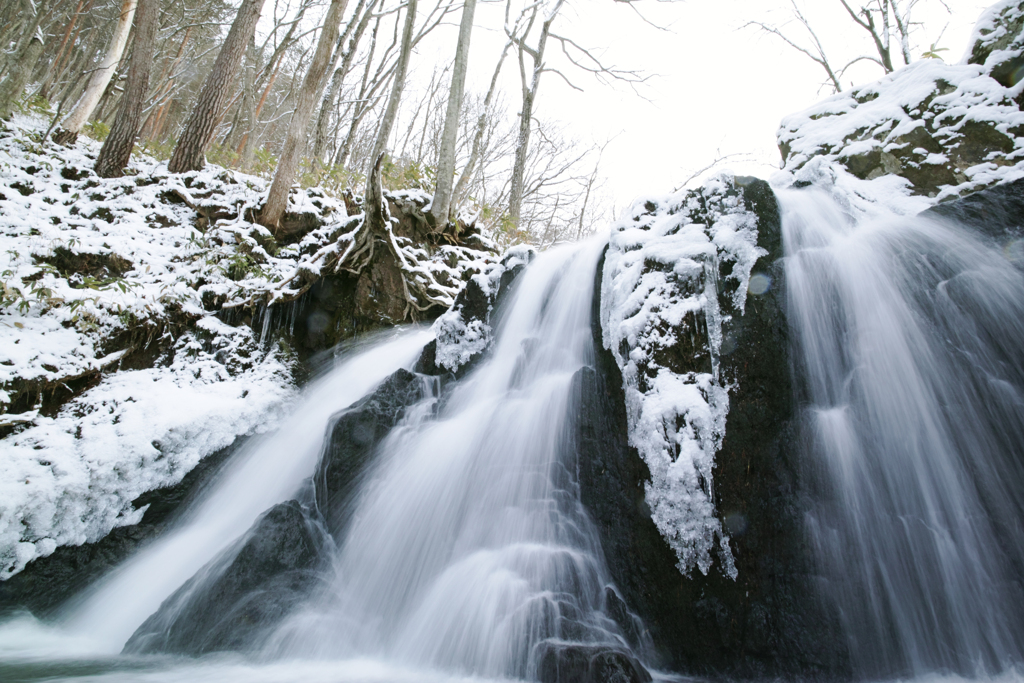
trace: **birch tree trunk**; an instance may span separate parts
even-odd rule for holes
[[[455,169],[455,156],[458,128],[462,106],[468,61],[468,57],[476,0],[464,0],[463,9],[444,126],[442,136],[436,173],[436,185],[431,206],[435,232],[441,232],[448,225]]]
[[[160,0],[139,0],[135,18],[135,37],[125,89],[117,115],[96,161],[95,170],[100,177],[109,178],[122,176],[124,168],[128,165],[133,148],[142,124],[141,115],[148,90],[160,13]]]
[[[264,0],[244,0],[196,103],[191,112],[168,164],[168,170],[173,173],[201,170],[205,164],[205,153],[213,137],[217,123],[221,117],[230,93],[230,86],[234,80],[249,43],[254,34]]]
[[[492,76],[488,91],[483,102],[483,110],[479,116],[471,148],[470,156],[455,187],[452,196],[454,201],[459,202],[463,200],[482,151],[483,140],[486,128],[488,113],[495,94],[497,90],[497,84],[501,69],[511,43],[505,45]]]
[[[327,12],[315,52],[299,93],[296,108],[293,114],[280,159],[259,221],[276,232],[287,208],[288,195],[295,178],[301,157],[306,149],[307,127],[324,87],[325,79],[338,38],[340,23],[347,5],[347,0],[332,0]]]
[[[93,73],[85,90],[72,111],[53,135],[54,142],[64,145],[71,145],[76,141],[78,135],[93,113],[116,70],[126,46],[136,8],[137,0],[123,0],[117,25],[116,25],[106,54],[98,67]]]

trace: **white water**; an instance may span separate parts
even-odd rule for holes
[[[258,664],[235,655],[215,655],[193,660],[171,657],[95,657],[103,651],[116,652],[132,633],[174,590],[243,533],[264,509],[291,496],[315,467],[330,415],[369,392],[386,375],[409,362],[427,338],[420,332],[363,353],[329,374],[304,394],[303,405],[277,435],[259,442],[233,464],[174,534],[152,545],[111,576],[72,612],[65,628],[52,629],[27,618],[0,626],[0,638],[11,638],[14,650],[0,653],[0,673],[52,680],[157,681],[225,680],[452,681],[533,677],[544,641],[626,646],[617,624],[603,614],[607,578],[596,535],[579,502],[574,461],[564,459],[572,425],[574,374],[593,361],[591,318],[594,275],[602,244],[596,242],[541,254],[520,278],[498,325],[495,347],[485,361],[441,400],[431,398],[412,409],[381,446],[348,528],[341,531],[331,588],[289,619],[257,655]],[[62,649],[65,662],[52,672],[44,666]]]
[[[1020,662],[1024,640],[1024,597],[1020,586],[1024,560],[1024,279],[1001,252],[963,230],[918,218],[859,223],[843,213],[829,196],[811,189],[782,193],[790,314],[810,460],[808,478],[818,500],[809,519],[809,536],[825,579],[825,595],[838,606],[855,668],[863,676],[919,675],[947,670],[975,676],[1006,670]]]
[[[397,369],[411,364],[431,335],[426,329],[410,329],[391,340],[351,355],[306,389],[298,406],[277,432],[251,440],[230,462],[172,532],[146,547],[105,579],[69,610],[65,622],[68,629],[97,643],[102,651],[119,652],[133,632],[159,607],[162,601],[252,525],[256,518],[270,506],[293,497],[303,482],[313,473],[331,415],[355,402]]]
[[[333,588],[278,632],[273,649],[282,655],[325,658],[372,657],[410,666],[494,677],[530,677],[534,646],[546,639],[621,644],[616,625],[601,613],[606,583],[596,537],[580,506],[574,475],[561,460],[571,413],[572,378],[579,369],[593,362],[591,327],[592,282],[601,244],[591,243],[581,248],[555,250],[539,257],[521,277],[509,308],[500,323],[495,348],[486,362],[455,389],[436,417],[397,429],[382,446],[371,484],[363,490],[351,525],[338,551]]]

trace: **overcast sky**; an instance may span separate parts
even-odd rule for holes
[[[743,25],[754,19],[782,26],[791,21],[788,0],[688,0],[676,2],[641,1],[637,5],[650,22],[667,30],[659,30],[642,21],[629,6],[610,0],[570,0],[553,28],[594,49],[606,63],[643,72],[650,77],[636,95],[629,87],[604,85],[577,71],[572,80],[585,91],[575,92],[553,73],[544,75],[534,115],[563,122],[574,135],[599,144],[610,140],[604,154],[601,169],[618,210],[638,195],[664,193],[680,186],[692,173],[722,155],[741,153],[750,157],[724,164],[738,172],[768,178],[781,161],[774,138],[781,118],[829,95],[824,70],[777,39]],[[949,50],[940,53],[948,63],[960,60],[978,13],[992,3],[984,0],[947,0],[948,14],[937,0],[922,0],[914,18],[921,23],[915,34],[914,58],[934,43]],[[835,64],[841,64],[871,48],[868,36],[849,19],[838,0],[813,0],[800,2]],[[492,29],[501,26],[501,5],[479,5],[474,33],[469,88],[483,92],[505,37]],[[879,67],[852,68],[843,82],[865,83],[883,75]],[[516,70],[513,62],[506,71],[510,107],[517,107]],[[802,39],[798,26],[790,23],[783,29]]]

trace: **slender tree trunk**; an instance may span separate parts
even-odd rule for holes
[[[486,129],[488,114],[494,95],[497,90],[497,84],[501,69],[511,42],[505,44],[505,46],[494,71],[487,93],[483,102],[483,110],[478,119],[469,158],[452,194],[454,201],[459,202],[463,200],[468,186],[480,157],[482,150],[483,139]]]
[[[364,206],[365,222],[372,234],[384,234],[386,229],[381,183],[380,166],[388,139],[396,117],[406,78],[417,8],[417,0],[407,0],[407,14],[394,81],[389,99],[370,157],[372,166],[368,169],[367,178],[366,200]]]
[[[54,140],[60,144],[67,145],[73,144],[82,128],[88,121],[104,93],[115,71],[127,43],[136,7],[137,0],[123,0],[121,7],[119,19],[112,36],[106,55],[91,77],[85,91],[67,118],[62,122],[61,127],[54,135]]]
[[[0,85],[0,119],[5,120],[10,118],[14,104],[23,92],[28,82],[34,67],[39,60],[44,44],[38,34],[31,38],[23,51],[11,65],[6,78]]]
[[[254,34],[264,0],[244,0],[211,71],[206,80],[198,99],[191,112],[168,164],[168,170],[173,173],[201,170],[205,164],[204,156],[214,134],[216,124],[220,120],[230,89],[248,45]]]
[[[436,185],[431,206],[435,232],[441,232],[448,225],[455,170],[455,156],[458,128],[462,106],[466,74],[468,65],[468,57],[476,0],[464,0],[463,9],[450,89],[436,172]]]
[[[54,79],[59,75],[61,67],[65,57],[69,52],[68,48],[70,39],[78,21],[79,16],[82,14],[86,0],[78,0],[76,8],[73,13],[66,29],[57,54],[52,63],[50,71],[47,75],[40,90],[40,95],[45,98],[46,97]]]
[[[129,162],[136,139],[141,128],[141,117],[145,98],[148,93],[150,76],[160,13],[160,0],[138,0],[135,22],[135,37],[126,85],[117,115],[96,161],[95,169],[98,175],[105,178],[120,177]]]
[[[367,0],[360,0],[354,12],[343,38],[349,41],[348,47],[344,52],[341,64],[333,74],[328,95],[324,98],[317,122],[314,139],[313,156],[315,160],[321,160],[325,156],[331,113],[339,96],[344,79],[350,70],[361,38],[374,15],[373,10],[378,0],[370,0],[368,7]],[[358,24],[353,24],[357,15],[359,19]]]
[[[564,1],[559,0],[543,23],[537,46],[534,50],[525,46],[525,35],[519,42],[519,60],[523,94],[523,99],[518,138],[511,182],[509,206],[509,214],[512,226],[518,229],[524,193],[524,180],[532,118],[532,110],[543,69],[543,59],[550,28]],[[524,59],[524,52],[530,53],[533,64],[532,83],[527,87]]]
[[[297,173],[300,160],[306,148],[307,126],[317,102],[323,90],[325,78],[338,37],[340,23],[347,5],[347,0],[332,0],[327,12],[316,49],[298,96],[296,105],[280,159],[269,191],[267,200],[260,217],[260,222],[274,230],[278,228],[287,208],[288,195]]]

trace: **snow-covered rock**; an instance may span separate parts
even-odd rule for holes
[[[716,452],[722,447],[729,407],[729,386],[719,372],[723,341],[723,325],[745,308],[753,265],[766,252],[757,245],[757,216],[745,205],[741,179],[721,174],[698,189],[636,202],[627,218],[614,225],[603,271],[601,309],[604,342],[622,371],[627,404],[629,439],[647,464],[652,477],[646,486],[646,499],[658,529],[677,555],[679,569],[688,575],[695,566],[705,575],[718,555],[723,573],[736,577],[729,540],[716,513],[713,485]]]
[[[436,339],[434,362],[438,368],[458,375],[486,350],[493,341],[491,317],[500,295],[508,289],[514,279],[534,257],[535,253],[532,247],[521,245],[509,249],[499,262],[488,264],[482,272],[473,275],[450,309],[436,320],[433,327]]]
[[[937,59],[923,59],[874,82],[828,98],[802,112],[786,117],[777,136],[787,172],[796,172],[813,160],[837,163],[859,179],[870,180],[891,175],[904,179],[907,191],[941,200],[970,193],[1000,182],[1024,176],[1024,114],[1019,107],[1024,100],[1024,38],[1021,34],[1024,12],[1024,1],[1000,1],[982,15],[972,37],[971,48],[963,64],[946,64]]]

